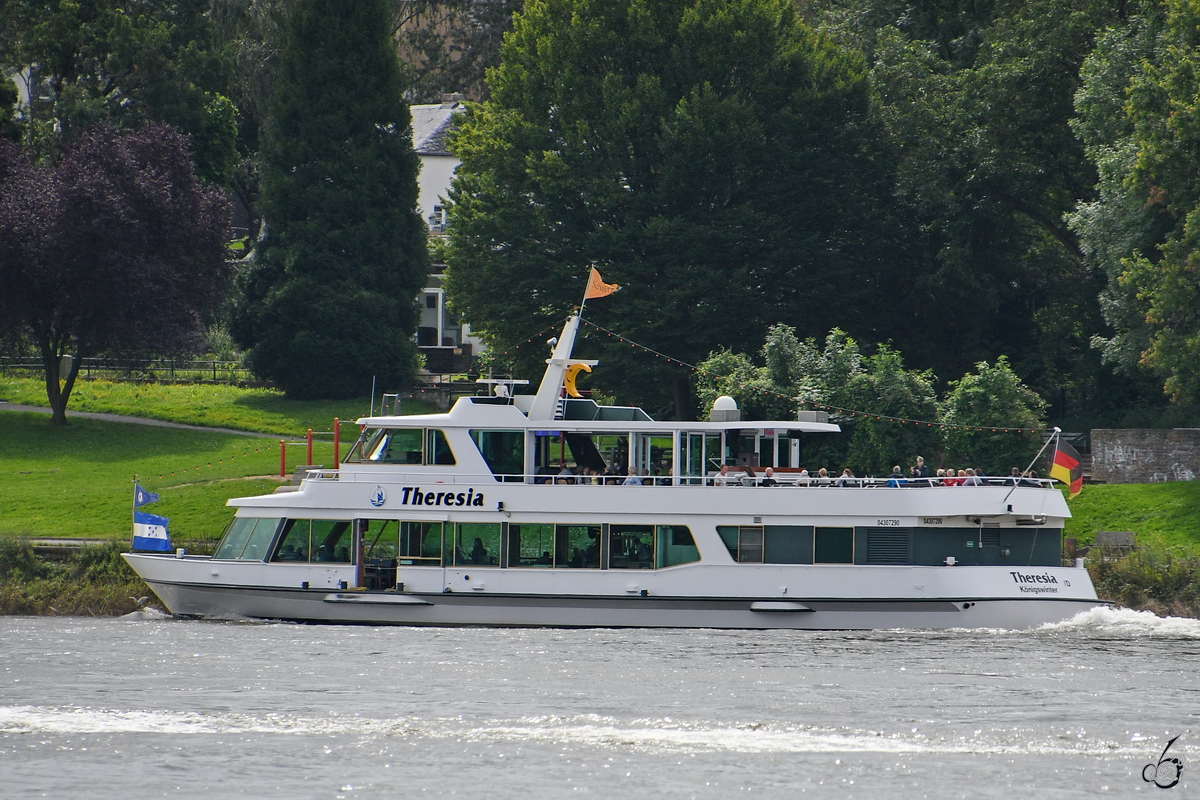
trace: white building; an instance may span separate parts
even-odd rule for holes
[[[420,157],[421,169],[418,180],[418,211],[427,222],[433,236],[445,235],[448,224],[445,203],[455,171],[461,162],[447,148],[446,139],[453,126],[454,116],[463,110],[461,95],[443,95],[443,103],[411,106],[414,148]],[[430,372],[446,372],[459,371],[469,365],[472,355],[478,355],[482,348],[482,341],[471,335],[469,324],[465,324],[447,310],[443,286],[444,264],[435,264],[421,298],[421,316],[417,336],[418,347],[427,359]]]

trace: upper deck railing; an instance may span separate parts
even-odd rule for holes
[[[795,474],[777,473],[772,477],[773,483],[764,483],[765,477],[760,474],[752,478],[744,473],[729,473],[722,478],[718,472],[702,476],[640,476],[640,484],[626,482],[626,476],[589,476],[540,473],[529,475],[518,474],[502,475],[456,471],[437,471],[426,468],[389,465],[406,481],[429,486],[437,484],[455,484],[502,483],[555,486],[572,485],[652,487],[657,488],[679,486],[738,489],[763,488],[839,489],[843,488],[902,489],[922,488],[995,487],[1054,488],[1055,482],[1051,479],[1007,476],[944,479],[935,477],[898,479],[867,477],[841,478],[799,477]],[[379,482],[382,474],[379,469],[359,470],[360,464],[349,464],[339,470],[323,469],[308,470],[308,479],[362,482]]]

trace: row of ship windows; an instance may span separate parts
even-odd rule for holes
[[[676,525],[452,523],[393,520],[358,520],[364,563],[393,563],[406,566],[444,566],[617,569],[657,569],[698,561],[700,557],[689,527]],[[230,524],[213,558],[277,562],[354,563],[353,521],[238,517]]]
[[[364,563],[391,566],[453,566],[567,569],[658,569],[701,560],[690,529],[681,525],[462,523],[391,520],[327,520],[265,518],[235,518],[219,545],[213,558],[279,562],[356,563],[354,531],[356,524]],[[925,532],[919,547],[911,529],[756,525],[752,526],[717,526],[717,531],[732,560],[737,563],[810,564],[939,564],[950,554],[962,563],[1008,563],[1011,557],[1028,564],[1057,563],[1060,531],[1005,530],[1003,542],[998,529],[950,529]]]

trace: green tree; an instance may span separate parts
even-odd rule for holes
[[[131,129],[151,120],[168,123],[190,137],[192,156],[201,178],[227,184],[236,160],[235,144],[237,127],[234,108],[225,95],[229,62],[211,40],[210,0],[136,1],[118,4],[112,0],[8,0],[0,5],[0,73],[17,76],[32,97],[29,107],[22,109],[23,139],[44,154],[53,154],[84,127],[102,121]]]
[[[988,475],[1007,475],[1014,466],[1023,470],[1042,443],[1040,430],[1044,427],[1045,401],[1023,384],[1002,355],[993,366],[984,361],[976,365],[976,371],[950,384],[951,389],[943,405],[943,421],[947,425],[946,434],[947,458],[954,464],[982,468]],[[1010,429],[1033,429],[1026,433],[1015,433]]]
[[[1145,6],[1124,25],[1108,31],[1084,65],[1084,83],[1075,101],[1079,114],[1076,129],[1098,171],[1097,198],[1079,205],[1068,221],[1077,233],[1090,264],[1109,281],[1100,301],[1111,332],[1092,338],[1108,363],[1135,379],[1153,376],[1175,402],[1172,412],[1161,420],[1169,424],[1193,424],[1200,401],[1200,323],[1196,322],[1200,275],[1194,264],[1200,245],[1196,238],[1196,214],[1200,206],[1199,159],[1196,154],[1200,133],[1200,38],[1196,32],[1200,14],[1187,3],[1171,2]]]
[[[859,475],[887,476],[898,463],[903,469],[920,455],[935,464],[942,440],[934,378],[931,372],[907,370],[899,352],[886,345],[881,345],[876,353],[864,360],[864,369],[839,386],[831,387],[830,404],[867,414],[839,415],[849,433],[846,461]],[[886,417],[913,421],[900,422]]]
[[[895,303],[904,309],[906,322],[887,334],[910,360],[943,375],[963,374],[977,361],[1008,353],[1023,376],[1051,397],[1068,391],[1076,403],[1102,379],[1102,369],[1087,343],[1103,327],[1096,300],[1103,279],[1087,272],[1075,236],[1062,220],[1080,198],[1087,198],[1095,181],[1092,168],[1070,126],[1080,66],[1098,32],[1118,17],[1124,5],[1082,0],[1033,0],[1016,3],[965,3],[950,0],[817,0],[812,10],[821,28],[867,52],[881,116],[897,159],[895,195],[912,236],[899,254],[915,260],[895,287]]]
[[[1140,250],[1123,260],[1120,282],[1134,289],[1149,330],[1148,344],[1142,353],[1142,362],[1165,377],[1164,389],[1177,402],[1193,405],[1200,401],[1200,262],[1200,102],[1200,10],[1188,3],[1169,0],[1157,59],[1144,61],[1130,82],[1127,108],[1138,150],[1130,181],[1140,186],[1148,207],[1170,221],[1170,230],[1154,250]]]
[[[427,274],[426,227],[415,211],[419,162],[412,149],[411,124],[384,0],[344,4],[328,0],[303,0],[295,4],[280,57],[263,139],[262,210],[266,228],[254,261],[244,274],[234,333],[256,372],[273,380],[293,398],[351,397],[368,392],[375,376],[383,386],[397,387],[411,380],[416,367],[416,296]]]
[[[501,65],[489,75],[490,99],[470,110],[453,145],[462,162],[454,187],[447,287],[452,305],[502,351],[564,316],[580,298],[589,263],[598,264],[605,279],[623,285],[622,293],[588,307],[589,318],[693,363],[723,346],[745,350],[769,320],[803,320],[804,333],[823,332],[851,315],[855,323],[887,326],[890,279],[882,256],[890,241],[881,197],[888,167],[875,145],[862,60],[809,30],[786,0],[647,0],[540,0],[528,3],[503,45]],[[686,373],[595,340],[602,359],[620,351],[620,371],[600,369],[591,380],[657,411],[671,408],[682,418],[693,412]],[[533,357],[517,367],[533,371],[539,366]]]

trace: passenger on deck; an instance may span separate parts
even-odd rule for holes
[[[819,487],[830,486],[832,482],[828,475],[828,472],[826,468],[820,468],[815,483]]]
[[[635,473],[632,473],[626,477],[622,483],[622,485],[629,486],[640,486],[644,484],[640,476]]]
[[[588,568],[599,568],[600,564],[600,551],[598,535],[594,532],[590,531],[588,534],[590,541],[584,554],[583,567]]]
[[[900,469],[899,465],[895,465],[886,483],[886,486],[896,488],[903,487],[907,482]]]
[[[483,543],[480,537],[476,537],[474,541],[470,555],[470,559],[471,563],[479,565],[485,565],[489,563],[488,556],[488,552]]]
[[[975,470],[969,468],[965,471],[967,476],[963,484],[969,486],[982,486],[987,484],[976,474]]]
[[[757,477],[753,469],[750,465],[746,465],[744,468],[745,473],[741,481],[743,486],[755,486],[757,483]]]
[[[835,481],[835,485],[839,487],[857,487],[859,483],[854,474],[849,468],[844,468],[842,473],[839,478]]]
[[[916,462],[913,468],[915,471],[914,477],[921,478],[930,478],[930,470],[922,456],[916,456]]]
[[[722,486],[720,487],[731,485],[732,479],[729,477],[727,465],[722,465],[718,473],[713,479],[713,486]]]
[[[1020,471],[1017,467],[1013,467],[1010,474],[1008,482],[1011,485],[1019,485],[1022,476]]]
[[[802,468],[800,472],[797,475],[796,486],[807,487],[811,481],[809,473],[806,468]]]
[[[774,472],[772,467],[767,467],[765,470],[764,477],[759,485],[765,487],[770,487],[779,485],[774,476]]]

